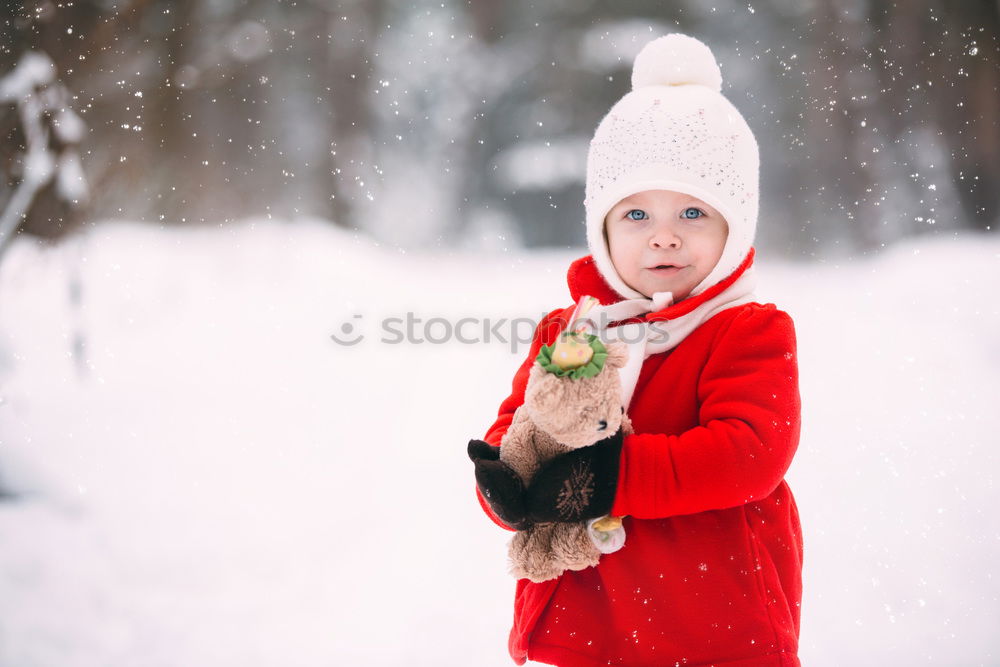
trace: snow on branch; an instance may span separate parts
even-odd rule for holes
[[[88,192],[77,147],[84,137],[86,128],[84,121],[70,107],[71,97],[68,91],[56,78],[56,66],[48,55],[40,51],[29,51],[24,53],[14,69],[0,77],[0,104],[16,105],[24,140],[25,149],[20,162],[20,180],[0,212],[0,256],[4,252],[18,227],[27,215],[38,192],[55,179],[55,193],[60,199],[75,205],[86,199]]]

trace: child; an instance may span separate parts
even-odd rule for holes
[[[503,527],[520,506],[534,522],[566,520],[554,509],[560,492],[577,490],[590,500],[572,520],[623,515],[627,539],[620,551],[603,555],[598,565],[538,584],[519,579],[508,651],[519,665],[528,659],[563,666],[624,665],[797,666],[803,549],[798,510],[784,476],[799,443],[800,413],[795,332],[789,315],[754,296],[753,243],[758,209],[758,146],[740,113],[721,94],[721,73],[709,48],[694,38],[674,33],[647,43],[634,62],[631,91],[600,122],[588,154],[585,208],[589,255],[572,262],[567,275],[572,301],[587,293],[601,302],[590,314],[602,338],[628,341],[631,365],[621,370],[623,399],[635,431],[558,457],[540,469],[525,492],[507,484],[489,488],[498,477],[481,474],[497,456],[476,454],[477,496],[487,514]],[[542,344],[551,344],[568,323],[573,306],[554,310],[539,323],[527,358],[514,377],[513,390],[483,439],[498,448],[515,411],[523,402],[528,373]],[[582,477],[569,472],[588,465],[594,480],[584,489],[573,488]]]

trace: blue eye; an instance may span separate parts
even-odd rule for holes
[[[640,209],[634,209],[626,212],[626,217],[627,217],[633,220],[641,220],[646,218],[646,215],[644,211]],[[640,217],[636,217],[631,214],[636,213],[640,214]]]
[[[689,219],[696,219],[705,215],[704,212],[697,208],[693,207],[687,207],[682,213],[682,217]]]

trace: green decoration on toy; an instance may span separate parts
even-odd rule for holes
[[[547,371],[561,377],[568,377],[572,379],[595,377],[601,372],[608,354],[604,345],[597,335],[563,332],[554,344],[542,346],[535,360]]]

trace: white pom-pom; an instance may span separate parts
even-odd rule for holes
[[[674,33],[657,38],[647,43],[635,58],[632,74],[632,89],[653,85],[685,85],[690,84],[706,86],[717,92],[721,92],[722,76],[718,65],[710,48],[698,39],[679,33]]]

